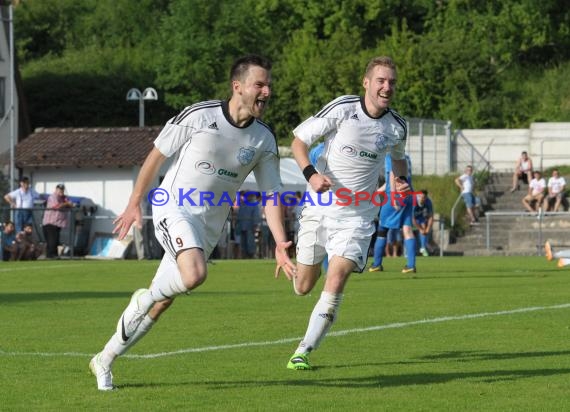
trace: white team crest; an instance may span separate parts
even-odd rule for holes
[[[375,145],[379,152],[380,151],[384,151],[387,145],[386,142],[387,139],[385,135],[383,134],[379,134],[376,138],[376,140]]]
[[[248,165],[252,161],[255,154],[255,149],[250,147],[248,148],[242,148],[244,147],[240,148],[240,149],[237,157],[241,165]]]

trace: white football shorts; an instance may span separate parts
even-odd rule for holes
[[[178,253],[184,250],[192,248],[199,248],[203,250],[206,258],[207,259],[217,244],[221,233],[221,228],[207,227],[207,224],[201,216],[188,213],[184,208],[169,208],[167,213],[163,205],[159,213],[153,212],[153,221],[155,229],[155,236],[166,252],[176,259]]]
[[[322,262],[327,254],[329,260],[334,256],[340,256],[353,261],[357,265],[358,271],[362,272],[366,265],[371,238],[375,230],[374,222],[358,217],[342,217],[336,218],[320,215],[306,214],[306,208],[301,215],[297,246],[297,262],[307,265],[313,265]]]

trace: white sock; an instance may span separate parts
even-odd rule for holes
[[[565,266],[570,265],[570,258],[563,258],[559,259],[561,260],[563,266]]]
[[[323,291],[319,300],[315,306],[309,320],[308,328],[304,337],[300,343],[295,353],[299,353],[306,354],[317,348],[333,324],[336,319],[338,308],[342,300],[343,294],[334,294]]]
[[[166,254],[163,258],[158,268],[149,290],[151,291],[152,298],[155,302],[164,300],[168,298],[172,298],[176,296],[184,293],[188,290],[183,282],[176,262],[170,255]]]
[[[109,340],[102,351],[100,359],[103,365],[110,368],[116,357],[124,354],[126,352],[151,329],[156,322],[147,314],[141,322],[132,336],[126,343],[122,343],[118,336],[117,331]]]

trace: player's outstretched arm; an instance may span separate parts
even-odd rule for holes
[[[296,272],[296,266],[290,259],[287,252],[289,247],[291,247],[292,242],[287,240],[284,224],[284,214],[280,203],[277,199],[275,203],[271,201],[267,202],[265,209],[265,213],[267,222],[276,244],[275,257],[277,264],[275,275],[277,278],[282,268],[289,280],[292,280]],[[275,194],[276,198],[279,198],[278,194]]]
[[[113,222],[114,226],[113,234],[118,234],[118,239],[121,240],[126,236],[134,222],[138,228],[142,228],[142,219],[141,202],[149,186],[154,180],[161,166],[166,158],[156,147],[153,147],[142,166],[138,176],[127,206],[122,214],[117,217]]]

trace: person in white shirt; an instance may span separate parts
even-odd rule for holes
[[[279,193],[282,187],[276,138],[270,128],[260,120],[267,106],[271,93],[271,62],[259,56],[249,55],[235,61],[230,71],[231,97],[228,101],[215,100],[196,103],[169,120],[154,142],[154,146],[142,166],[125,211],[114,222],[119,241],[125,237],[134,223],[140,228],[142,220],[141,201],[145,196],[153,205],[153,219],[156,237],[166,251],[149,288],[137,290],[119,320],[116,330],[102,350],[91,359],[90,368],[97,379],[98,390],[114,390],[111,368],[116,358],[123,354],[147,333],[161,315],[173,302],[176,296],[186,294],[206,281],[207,273],[207,260],[217,243],[238,190],[249,173],[253,171],[260,189],[268,198],[265,207],[266,220],[276,243],[275,257],[279,268],[291,277],[296,269],[286,253],[292,242],[287,242]],[[147,192],[152,182],[156,180],[160,167],[169,156],[175,158],[160,186]]]
[[[527,152],[523,151],[520,156],[516,163],[515,170],[513,176],[512,186],[510,191],[513,192],[519,188],[518,180],[522,180],[524,184],[529,184],[532,178],[533,163]]]
[[[473,168],[471,165],[467,165],[465,169],[464,174],[455,179],[455,184],[460,188],[461,192],[466,208],[468,215],[470,219],[470,224],[475,225],[479,224],[476,212],[476,199],[474,193],[475,185],[475,181],[472,175],[473,173]]]
[[[523,205],[530,213],[538,212],[542,205],[544,197],[544,192],[546,188],[546,182],[542,175],[540,171],[535,170],[533,173],[534,176],[532,180],[530,181],[527,194],[522,200]]]
[[[34,201],[39,198],[39,194],[34,189],[30,187],[30,182],[28,177],[22,177],[19,182],[20,186],[19,188],[4,195],[4,199],[14,210],[14,221],[17,233],[21,232],[26,224],[33,224],[33,213]]]
[[[543,211],[551,211],[558,212],[563,199],[566,183],[565,179],[559,175],[558,169],[553,169],[552,174],[548,181],[548,193],[543,202]]]
[[[329,264],[322,293],[310,316],[306,334],[289,360],[287,368],[297,370],[311,369],[308,359],[309,353],[317,348],[334,322],[342,300],[345,285],[352,271],[362,272],[366,264],[371,238],[375,230],[374,221],[379,209],[380,201],[376,206],[371,199],[376,190],[378,179],[384,168],[384,157],[387,152],[391,153],[396,180],[396,191],[407,192],[409,187],[403,176],[407,176],[405,153],[407,130],[406,121],[389,106],[395,92],[397,77],[395,64],[390,57],[376,57],[368,63],[363,79],[364,96],[340,96],[329,103],[321,110],[303,122],[293,130],[294,138],[291,146],[293,154],[308,183],[306,194],[311,200],[302,211],[297,246],[297,273],[291,278],[296,295],[305,295],[311,291],[319,278],[321,263],[327,255]],[[316,166],[311,165],[308,148],[320,138],[325,138],[324,152],[318,157]]]

